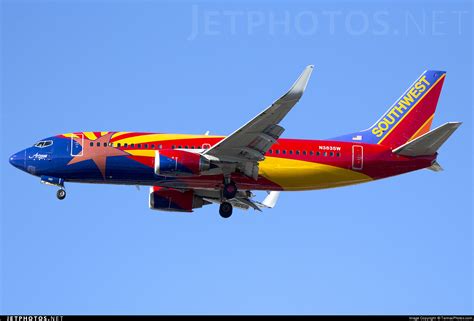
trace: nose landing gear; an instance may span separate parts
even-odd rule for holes
[[[56,195],[59,200],[63,200],[66,196],[66,192],[64,186],[64,179],[55,177],[47,176],[41,176],[41,183],[45,184],[46,185],[55,186],[59,187],[59,189],[56,194]]]
[[[66,192],[65,189],[61,188],[57,191],[57,194],[56,195],[59,200],[63,200],[66,196]]]

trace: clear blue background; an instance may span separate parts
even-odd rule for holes
[[[360,2],[235,2],[227,4],[217,2],[91,1],[2,1],[1,10],[1,208],[1,312],[8,314],[167,314],[172,313],[241,314],[335,314],[450,314],[473,313],[472,98],[472,5],[468,2]],[[304,97],[284,121],[286,138],[326,138],[366,128],[427,68],[448,71],[433,125],[462,120],[464,124],[440,151],[439,161],[446,171],[439,173],[424,170],[363,185],[327,190],[282,194],[277,207],[262,213],[236,211],[232,219],[222,220],[215,205],[198,210],[192,215],[149,211],[147,188],[69,184],[67,200],[58,202],[55,189],[8,165],[8,156],[42,138],[71,131],[108,130],[229,134],[284,93],[307,63],[316,67]],[[337,11],[332,25],[328,12]]]

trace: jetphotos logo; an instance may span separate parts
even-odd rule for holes
[[[425,74],[409,89],[405,95],[401,97],[391,110],[378,122],[372,130],[372,133],[377,137],[381,137],[386,132],[390,130],[396,122],[398,122],[409,110],[416,102],[420,96],[422,96],[427,90],[431,84],[426,78]]]

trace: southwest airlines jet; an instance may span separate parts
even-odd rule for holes
[[[439,148],[462,123],[450,122],[430,130],[438,100],[445,77],[445,72],[430,70],[424,72],[369,129],[325,140],[281,139],[284,128],[278,124],[301,98],[314,67],[309,65],[302,73],[287,93],[254,118],[226,137],[219,136],[130,132],[79,132],[62,134],[46,138],[10,157],[10,163],[17,168],[40,178],[42,183],[58,187],[57,198],[61,200],[66,197],[65,182],[140,185],[150,186],[149,207],[156,210],[186,212],[213,203],[220,204],[219,214],[226,219],[231,216],[234,208],[259,210],[274,207],[281,191],[312,190],[358,184],[426,168],[435,171],[443,170],[436,161]],[[253,190],[266,190],[268,194],[262,202],[254,200]]]

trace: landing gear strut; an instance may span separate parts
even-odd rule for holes
[[[219,210],[219,214],[224,218],[228,218],[232,215],[233,209],[232,205],[228,202],[224,202],[220,204]]]
[[[62,188],[58,190],[57,193],[57,197],[59,200],[63,200],[66,196],[66,192],[65,189]]]

